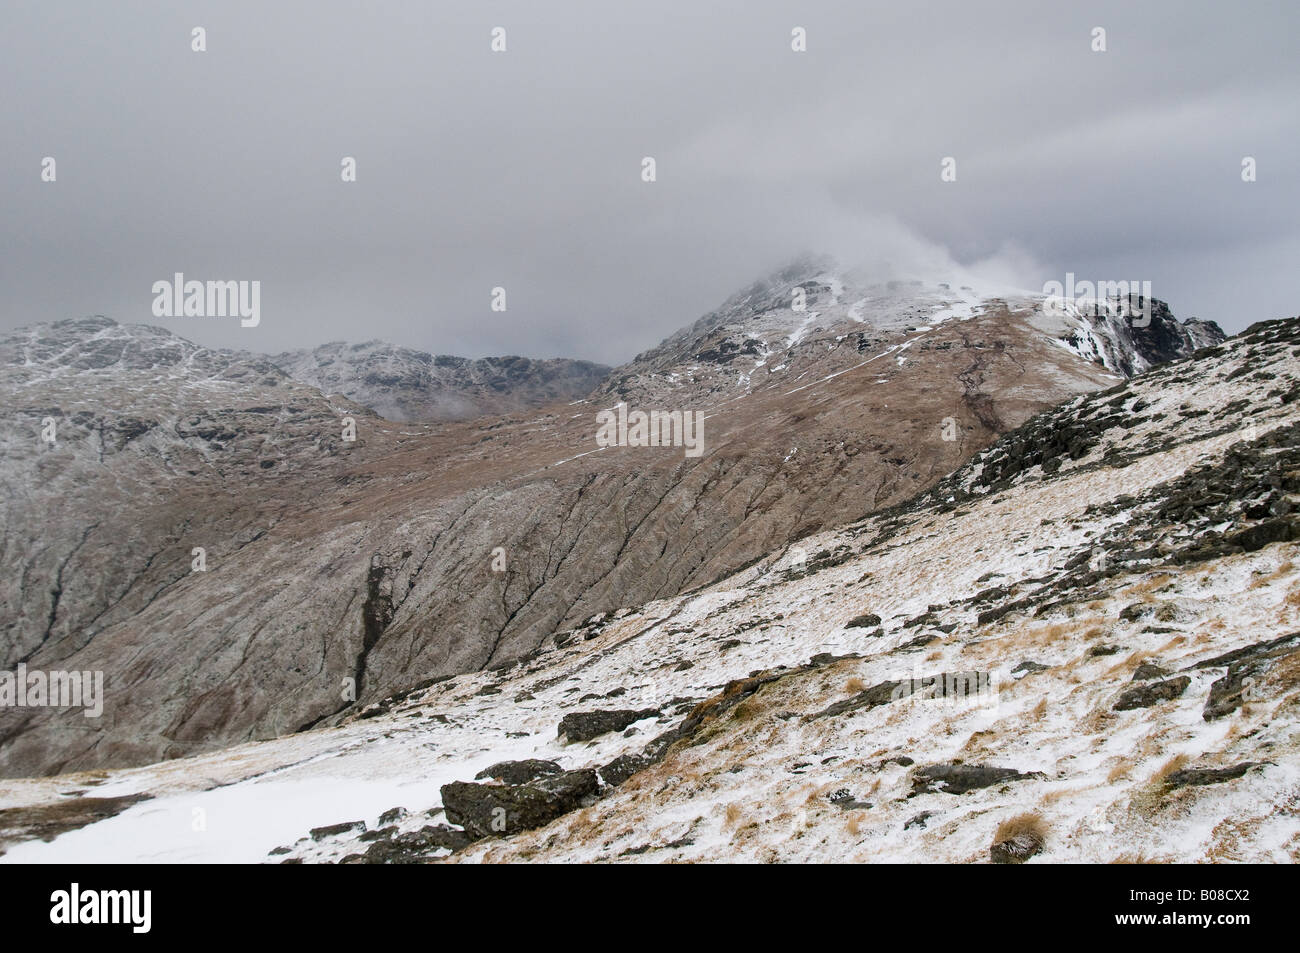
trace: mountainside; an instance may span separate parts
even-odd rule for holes
[[[351,712],[341,725],[167,764],[0,784],[0,829],[10,860],[176,860],[402,862],[461,860],[1036,862],[1294,862],[1300,858],[1300,516],[1300,318],[1257,325],[1238,337],[1099,392],[1076,396],[1024,422],[927,490],[856,521],[781,547],[714,585],[607,614],[551,636],[513,665],[446,678]],[[239,829],[193,831],[193,811],[242,819]]]
[[[750,391],[768,381],[806,381],[811,364],[825,364],[823,351],[837,351],[843,367],[854,367],[853,352],[871,358],[873,346],[891,339],[900,342],[895,360],[903,364],[912,339],[922,340],[938,327],[1004,311],[1090,363],[1127,377],[1224,340],[1223,332],[1213,322],[1176,320],[1165,302],[1152,299],[1148,324],[1119,314],[1124,304],[1112,299],[1095,308],[1083,302],[1067,302],[1016,289],[913,280],[875,281],[842,269],[829,259],[813,258],[799,262],[738,293],[720,307],[610,374],[602,390],[618,399],[652,401],[659,390],[705,396],[733,391],[738,386]],[[923,340],[917,351],[941,350],[946,341]],[[965,350],[999,345],[962,338]],[[792,310],[797,293],[801,310]]]
[[[1077,312],[1047,314],[1041,297],[915,286],[863,288],[815,263],[798,266],[752,289],[610,376],[607,393],[569,404],[471,421],[396,426],[343,399],[327,398],[263,360],[207,351],[164,332],[91,319],[17,331],[0,341],[0,438],[6,501],[0,583],[6,637],[0,666],[104,671],[107,689],[104,718],[42,708],[0,710],[0,772],[9,776],[145,763],[331,723],[397,691],[447,675],[506,665],[596,615],[703,587],[792,543],[915,496],[1007,430],[1074,395],[1115,385],[1137,354],[1113,328]],[[693,458],[680,446],[600,446],[598,417],[621,398],[636,410],[702,414],[703,454]],[[55,444],[40,440],[46,417],[59,425]],[[1178,323],[1160,316],[1165,341],[1178,339]],[[356,440],[342,439],[347,417],[356,422]],[[193,571],[197,547],[205,549],[205,571]],[[798,288],[808,308],[791,310]]]
[[[606,366],[582,360],[558,359],[537,360],[514,356],[486,358],[475,360],[427,353],[373,341],[362,344],[331,343],[312,349],[287,352],[269,357],[270,361],[296,379],[330,394],[341,394],[388,419],[398,421],[445,421],[508,413],[532,407],[581,398],[591,393],[611,369]]]

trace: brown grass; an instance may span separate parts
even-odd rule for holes
[[[0,830],[7,835],[18,835],[16,839],[40,839],[48,842],[60,834],[112,817],[139,801],[148,800],[152,795],[134,794],[115,797],[79,797],[51,803],[24,807],[17,807],[0,810]]]
[[[1085,789],[1078,786],[1074,788],[1056,788],[1047,792],[1042,796],[1041,801],[1044,804],[1051,804],[1079,793]]]
[[[1158,654],[1166,652],[1186,642],[1188,637],[1181,635],[1177,635],[1156,649],[1153,654]]]
[[[1111,676],[1120,673],[1128,673],[1134,671],[1145,660],[1152,657],[1154,653],[1147,651],[1137,651],[1128,656],[1127,658],[1105,671],[1102,676]]]
[[[859,678],[855,677],[848,680],[844,687],[844,692],[850,694],[856,694],[866,690],[866,684]]]
[[[1174,576],[1168,573],[1158,573],[1150,578],[1129,586],[1125,591],[1127,594],[1139,595],[1143,597],[1142,602],[1154,601],[1153,591],[1173,580]]]
[[[1047,714],[1047,701],[1046,696],[1041,698],[1036,706],[1028,712],[1028,718],[1035,720],[1040,720]]]
[[[1251,582],[1249,589],[1256,589],[1292,573],[1295,567],[1293,561],[1287,560],[1271,573],[1266,575],[1262,575]]]
[[[734,826],[740,820],[743,815],[743,811],[738,804],[732,803],[727,806],[725,816],[725,826]]]
[[[1134,765],[1131,759],[1123,758],[1109,771],[1106,780],[1108,784],[1113,784],[1128,777]]]
[[[1041,843],[1046,841],[1047,827],[1039,813],[1025,812],[1004,820],[994,832],[993,843],[998,843],[1024,835],[1037,840]]]
[[[1152,857],[1142,852],[1124,853],[1111,860],[1109,864],[1119,865],[1156,864],[1167,863],[1167,861]]]
[[[732,718],[734,718],[739,722],[747,722],[751,719],[757,718],[763,707],[759,702],[755,701],[754,696],[750,696],[736,706],[732,711]]]
[[[1170,774],[1183,768],[1190,762],[1190,758],[1185,754],[1178,754],[1167,761],[1150,779],[1152,783],[1157,783],[1162,781]]]
[[[971,756],[986,750],[986,741],[995,739],[996,733],[991,730],[979,730],[972,733],[963,745],[962,751],[964,755]]]

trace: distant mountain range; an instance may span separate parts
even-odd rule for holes
[[[319,388],[324,394],[340,394],[366,406],[382,416],[395,421],[446,421],[496,414],[586,397],[610,371],[610,367],[583,360],[557,359],[538,360],[514,356],[473,359],[431,354],[375,341],[360,344],[330,343],[308,350],[291,351],[271,356],[269,360],[295,379]]]
[[[1145,330],[1074,309],[1046,309],[1041,295],[944,283],[866,282],[826,261],[804,261],[759,282],[609,375],[586,362],[442,359],[380,344],[337,345],[272,357],[205,349],[161,329],[88,318],[26,328],[0,336],[0,482],[5,492],[0,557],[1,665],[104,671],[108,682],[104,716],[98,722],[50,709],[0,710],[0,772],[11,776],[144,763],[334,723],[379,700],[431,679],[510,664],[594,616],[699,589],[803,540],[915,497],[1031,416],[1080,394],[1115,387],[1131,373],[1223,340],[1214,325],[1177,322],[1161,304]],[[704,453],[690,458],[675,446],[598,446],[596,415],[622,402],[635,410],[700,413]],[[356,440],[346,440],[345,417],[355,422]],[[481,416],[497,400],[513,409]]]

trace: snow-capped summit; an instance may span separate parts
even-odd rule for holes
[[[946,325],[959,326],[976,318],[1005,316],[1008,334],[1034,333],[1113,373],[1129,376],[1224,339],[1222,331],[1213,322],[1178,322],[1164,302],[1153,301],[1149,325],[1102,312],[1099,316],[1073,304],[1064,305],[1044,294],[960,275],[947,280],[909,278],[881,280],[858,269],[844,267],[827,256],[807,256],[796,261],[728,298],[721,306],[614,371],[602,389],[609,394],[646,401],[665,387],[691,386],[699,393],[731,397],[769,385],[780,386],[852,367],[856,353],[869,357],[878,344],[904,351]]]

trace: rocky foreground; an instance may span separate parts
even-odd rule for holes
[[[148,767],[0,782],[0,829],[9,861],[102,859],[384,862],[545,860],[620,861],[1295,861],[1300,855],[1300,515],[1300,318],[1258,325],[1234,339],[1035,416],[923,493],[835,530],[806,536],[709,585],[595,617],[545,639],[535,650],[486,670],[438,678],[349,712],[339,725]]]

